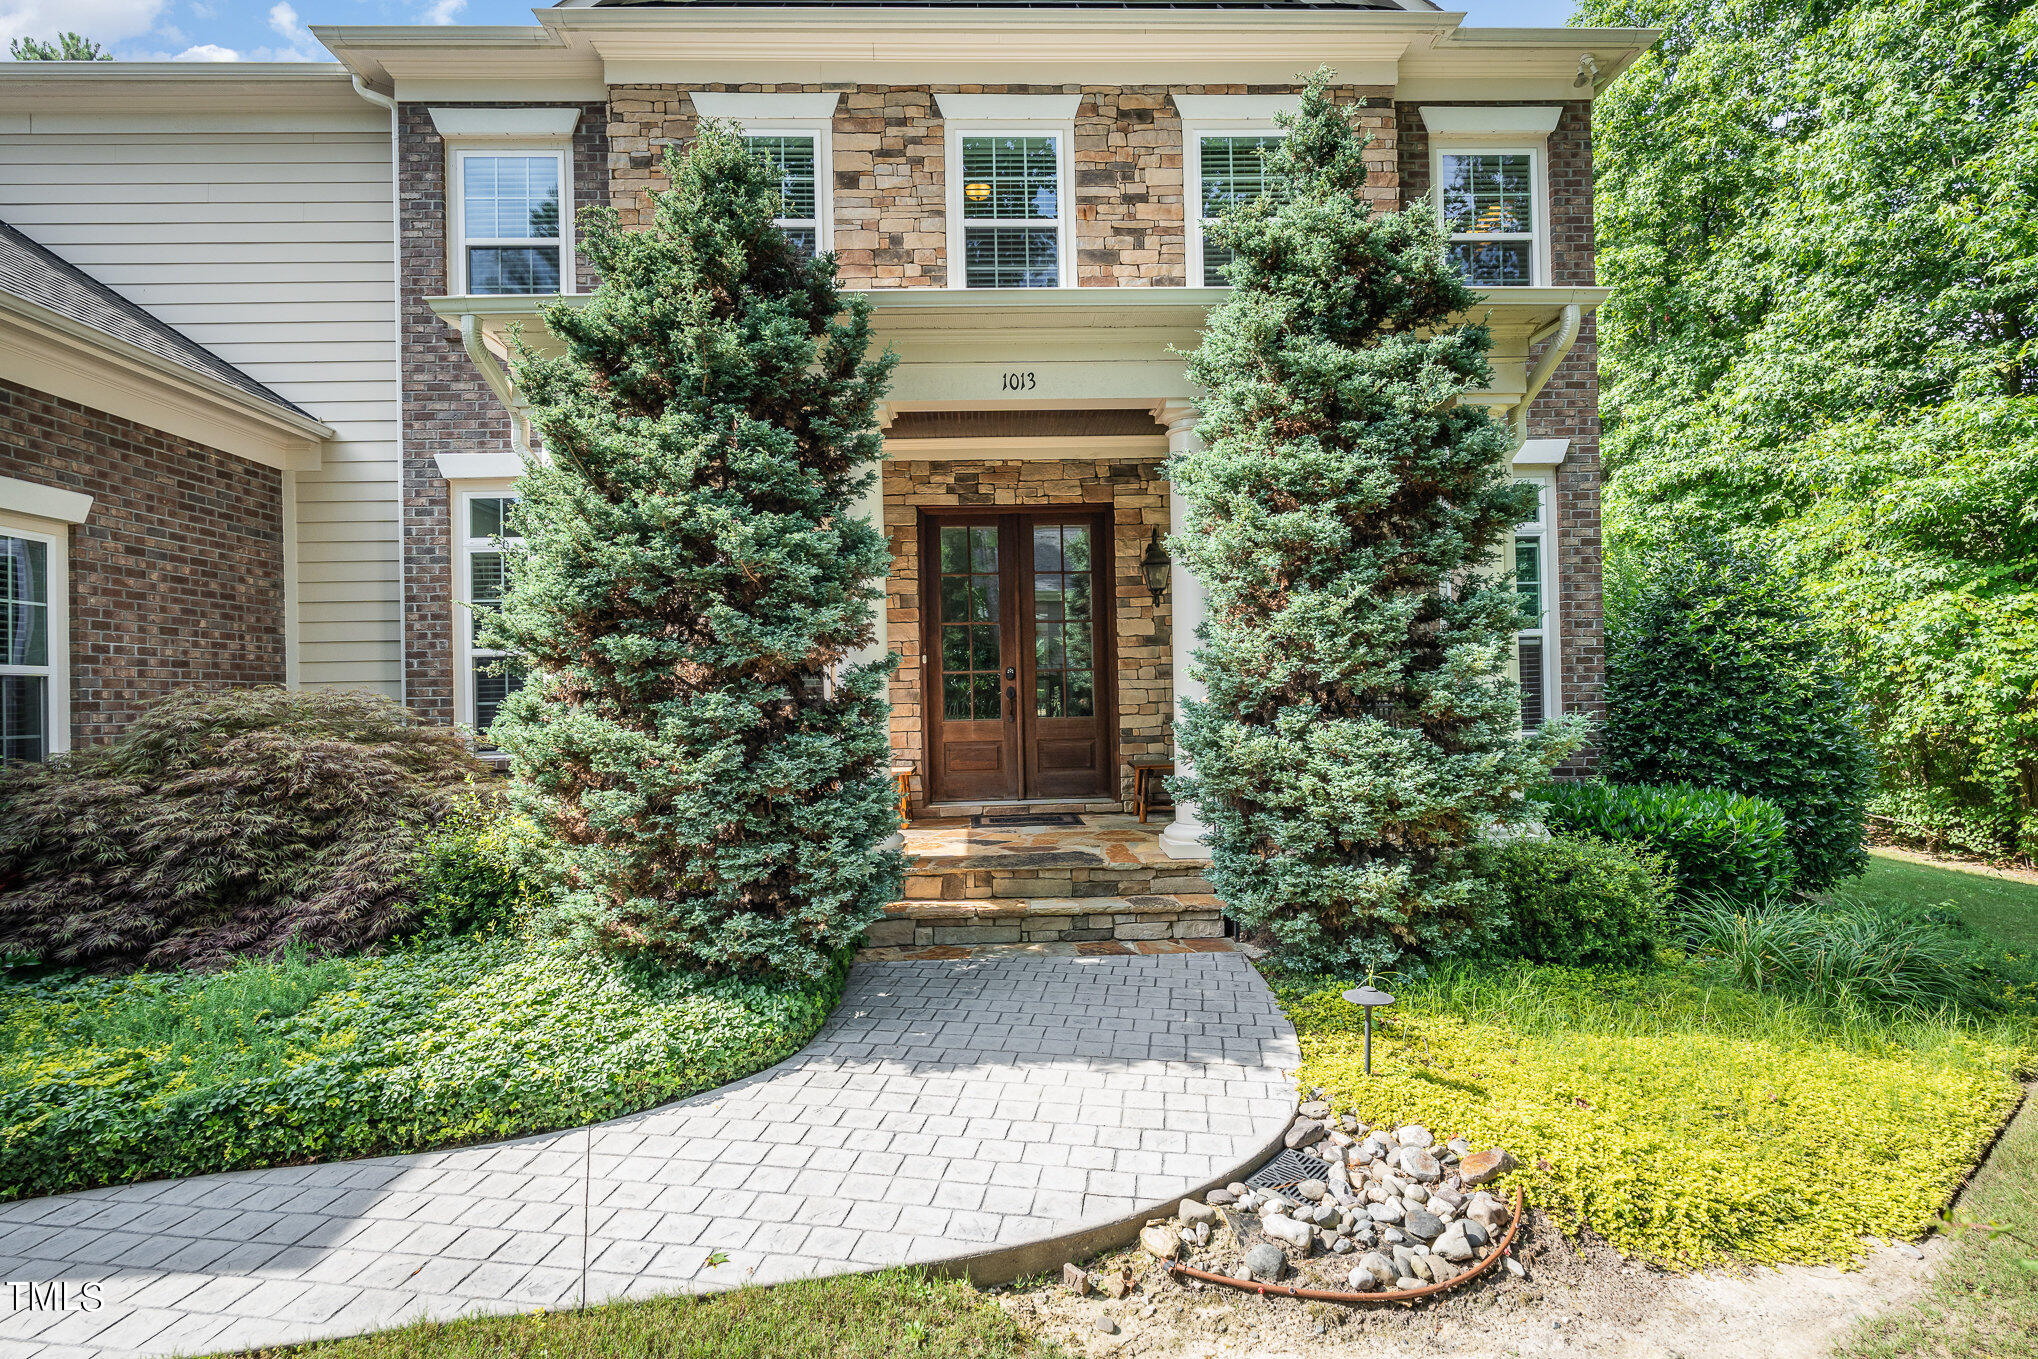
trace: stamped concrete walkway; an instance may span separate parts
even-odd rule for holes
[[[1292,1112],[1295,1035],[1244,957],[1226,952],[1098,957],[1022,956],[857,964],[843,1003],[813,1044],[785,1063],[709,1094],[590,1128],[453,1151],[150,1183],[0,1205],[0,1359],[197,1354],[355,1333],[424,1318],[529,1310],[992,1254],[985,1275],[1043,1266],[1015,1249],[1117,1224],[1236,1171],[1281,1135]]]

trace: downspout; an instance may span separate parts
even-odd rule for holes
[[[403,511],[405,455],[403,405],[402,318],[403,311],[402,278],[399,109],[395,100],[370,88],[358,74],[350,76],[352,88],[359,97],[389,112],[392,272],[392,358],[398,398],[398,418],[395,423],[398,479],[396,560],[399,588],[399,657],[398,674],[399,702],[408,705],[408,664],[410,653],[408,641],[407,518]]]
[[[1553,342],[1529,375],[1522,398],[1512,409],[1510,415],[1514,446],[1519,449],[1528,437],[1528,415],[1530,407],[1556,369],[1573,349],[1582,325],[1581,307],[1574,303],[1565,306],[1557,323]],[[1531,337],[1531,344],[1540,339],[1539,335]]]
[[[477,317],[470,314],[460,317],[460,330],[464,349],[486,383],[508,412],[512,426],[511,439],[513,450],[528,463],[530,453],[528,419],[524,405],[516,395],[508,376],[484,346]]]

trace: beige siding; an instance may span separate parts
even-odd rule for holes
[[[68,113],[42,121],[9,119],[0,133],[0,218],[198,340],[336,429],[322,470],[297,475],[299,681],[307,685],[369,686],[397,696],[401,681],[398,522],[398,409],[394,347],[388,115],[363,103],[358,114],[250,113],[179,131],[174,119]]]

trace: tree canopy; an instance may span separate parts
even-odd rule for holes
[[[1583,0],[1579,22],[1662,27],[1665,37],[1602,96],[1595,117],[1600,278],[1614,293],[1601,315],[1609,571],[1614,578],[1671,542],[1708,535],[1768,553],[1805,581],[1865,701],[1882,773],[1875,809],[1910,829],[1983,848],[2030,847],[2038,731],[2038,212],[2038,23],[2030,2],[1992,0]]]
[[[100,44],[73,31],[62,31],[52,40],[42,40],[30,37],[19,37],[10,42],[10,55],[19,61],[111,61],[114,57]]]

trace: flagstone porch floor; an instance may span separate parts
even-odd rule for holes
[[[1080,827],[973,827],[970,818],[917,818],[904,829],[905,850],[916,871],[964,867],[998,871],[1035,867],[1090,865],[1166,869],[1185,874],[1200,871],[1209,861],[1172,859],[1160,849],[1158,836],[1168,822],[1153,821],[1143,824],[1134,816],[1122,814],[1085,814]],[[1041,856],[1056,856],[1043,863]]]

